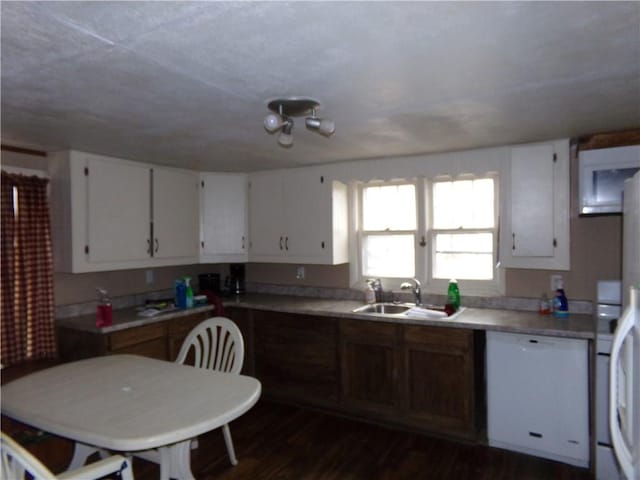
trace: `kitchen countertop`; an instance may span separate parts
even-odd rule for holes
[[[112,325],[104,327],[97,327],[95,324],[96,318],[95,314],[85,315],[56,319],[56,326],[76,330],[94,333],[106,334],[125,329],[161,322],[194,314],[203,312],[214,311],[214,305],[206,305],[184,310],[175,310],[164,313],[160,313],[152,317],[148,317],[138,316],[138,308],[129,308],[113,310],[112,320]]]
[[[285,295],[257,294],[247,294],[224,298],[223,302],[225,307],[245,308],[289,313],[347,318],[418,325],[441,326],[479,330],[496,331],[534,335],[547,335],[570,338],[595,339],[595,322],[592,315],[580,314],[571,314],[568,318],[560,319],[550,315],[540,315],[536,312],[474,308],[466,308],[452,320],[447,319],[435,320],[410,317],[403,315],[389,315],[353,313],[352,310],[364,304],[358,301],[315,298]],[[120,330],[168,320],[201,312],[212,311],[214,307],[209,305],[186,310],[178,310],[148,318],[137,316],[137,311],[131,308],[113,311],[113,326],[99,328],[95,326],[95,315],[87,315],[58,319],[57,326],[104,334]]]

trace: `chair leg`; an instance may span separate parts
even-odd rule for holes
[[[237,465],[238,463],[235,453],[230,431],[228,424],[222,426],[224,438],[230,461],[233,466]]]
[[[84,466],[88,457],[97,452],[100,452],[102,458],[105,458],[104,451],[93,446],[92,446],[77,442],[75,442],[73,456],[67,470],[74,470]]]

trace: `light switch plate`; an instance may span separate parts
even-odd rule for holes
[[[297,266],[296,271],[296,279],[301,280],[305,278],[305,267],[303,266]]]
[[[147,284],[152,284],[154,281],[154,274],[153,270],[149,269],[145,271],[145,280]]]
[[[562,275],[557,274],[555,275],[551,275],[550,278],[550,283],[551,291],[554,292],[558,289],[563,287],[563,279]]]

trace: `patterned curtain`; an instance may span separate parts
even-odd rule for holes
[[[52,358],[56,356],[53,290],[53,268],[47,187],[48,179],[1,172],[1,222],[0,226],[1,248],[1,284],[0,325],[1,334],[0,353],[2,365],[9,365],[32,359]]]

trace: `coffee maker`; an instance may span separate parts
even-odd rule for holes
[[[241,294],[245,293],[245,264],[230,264],[230,274],[227,278],[225,282],[226,289],[232,294]]]

